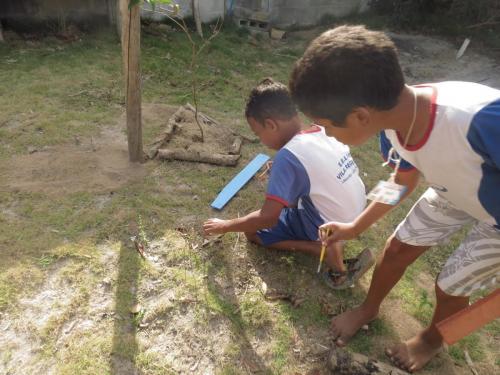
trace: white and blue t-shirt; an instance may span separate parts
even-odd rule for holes
[[[282,148],[275,155],[269,179],[266,198],[278,201],[286,207],[296,207],[292,217],[291,213],[282,225],[295,226],[306,234],[305,239],[318,240],[318,227],[324,223],[329,221],[350,222],[360,214],[366,205],[365,188],[358,174],[358,168],[351,156],[349,147],[326,135],[324,128],[315,125],[308,130],[298,133]]]
[[[480,84],[464,82],[441,82],[417,87],[430,87],[433,91],[430,121],[426,134],[419,144],[405,147],[399,134],[393,130],[385,130],[380,137],[381,150],[385,160],[392,146],[402,158],[401,170],[417,168],[431,186],[442,196],[458,208],[480,221],[500,228],[500,91]]]

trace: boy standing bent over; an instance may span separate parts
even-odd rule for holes
[[[409,340],[386,351],[396,365],[412,372],[424,366],[441,348],[443,341],[435,324],[468,306],[470,294],[479,288],[497,288],[500,281],[500,91],[479,84],[462,82],[444,82],[410,87],[405,85],[394,44],[385,34],[368,30],[361,26],[342,26],[326,32],[313,41],[295,67],[290,80],[291,94],[303,112],[325,128],[326,132],[345,144],[360,145],[373,136],[379,136],[383,157],[395,168],[395,182],[408,188],[405,197],[414,190],[421,174],[430,186],[414,206],[389,239],[375,269],[368,294],[362,305],[333,319],[332,326],[338,345],[344,345],[359,328],[376,317],[381,303],[411,263],[430,247],[441,243],[465,225],[472,224],[472,228],[463,241],[447,261],[439,275],[435,284],[437,303],[431,325]],[[355,220],[324,224],[334,232],[325,242],[355,238],[388,212],[393,206],[373,201]]]
[[[364,186],[358,174],[358,169],[351,156],[347,146],[326,135],[324,129],[317,125],[305,128],[297,113],[286,86],[270,79],[265,79],[257,87],[252,90],[246,106],[246,118],[252,130],[264,145],[274,150],[279,150],[275,155],[268,183],[266,199],[261,209],[242,217],[229,220],[210,219],[203,224],[204,233],[209,235],[230,232],[243,232],[250,241],[271,248],[285,250],[299,251],[319,256],[321,247],[318,235],[319,226],[331,220],[342,221],[351,221],[364,209],[366,202]],[[346,271],[342,259],[342,246],[339,241],[327,253],[326,262],[328,266],[337,271]]]

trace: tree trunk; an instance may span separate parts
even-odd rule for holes
[[[140,6],[136,5],[130,11],[128,7],[129,0],[120,0],[121,26],[121,35],[124,73],[126,93],[126,118],[129,158],[131,162],[143,162],[143,157],[142,133],[141,116],[141,85],[140,62]]]
[[[192,0],[193,16],[195,20],[196,26],[197,31],[200,37],[203,38],[203,34],[202,25],[200,17],[199,8],[199,0]]]
[[[0,19],[0,42],[4,42],[3,32],[2,29],[2,24]]]

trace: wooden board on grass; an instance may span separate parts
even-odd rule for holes
[[[250,163],[246,165],[244,169],[239,172],[223,189],[212,203],[210,206],[216,209],[221,210],[232,198],[257,172],[270,158],[270,157],[264,154],[258,154]]]

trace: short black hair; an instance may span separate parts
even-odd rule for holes
[[[350,26],[344,25],[325,32],[311,42],[304,54],[295,64],[289,83],[291,95],[301,111],[310,116],[329,119],[338,125],[342,124],[347,116],[355,107],[366,106],[381,110],[387,110],[392,108],[396,105],[405,83],[403,73],[398,61],[397,50],[394,44],[386,34],[382,32],[368,30],[363,26]]]
[[[260,123],[263,123],[266,118],[271,118],[287,120],[297,115],[297,111],[295,105],[292,100],[287,86],[270,78],[265,78],[254,88],[251,91],[246,104],[245,115],[247,118],[251,117]]]

